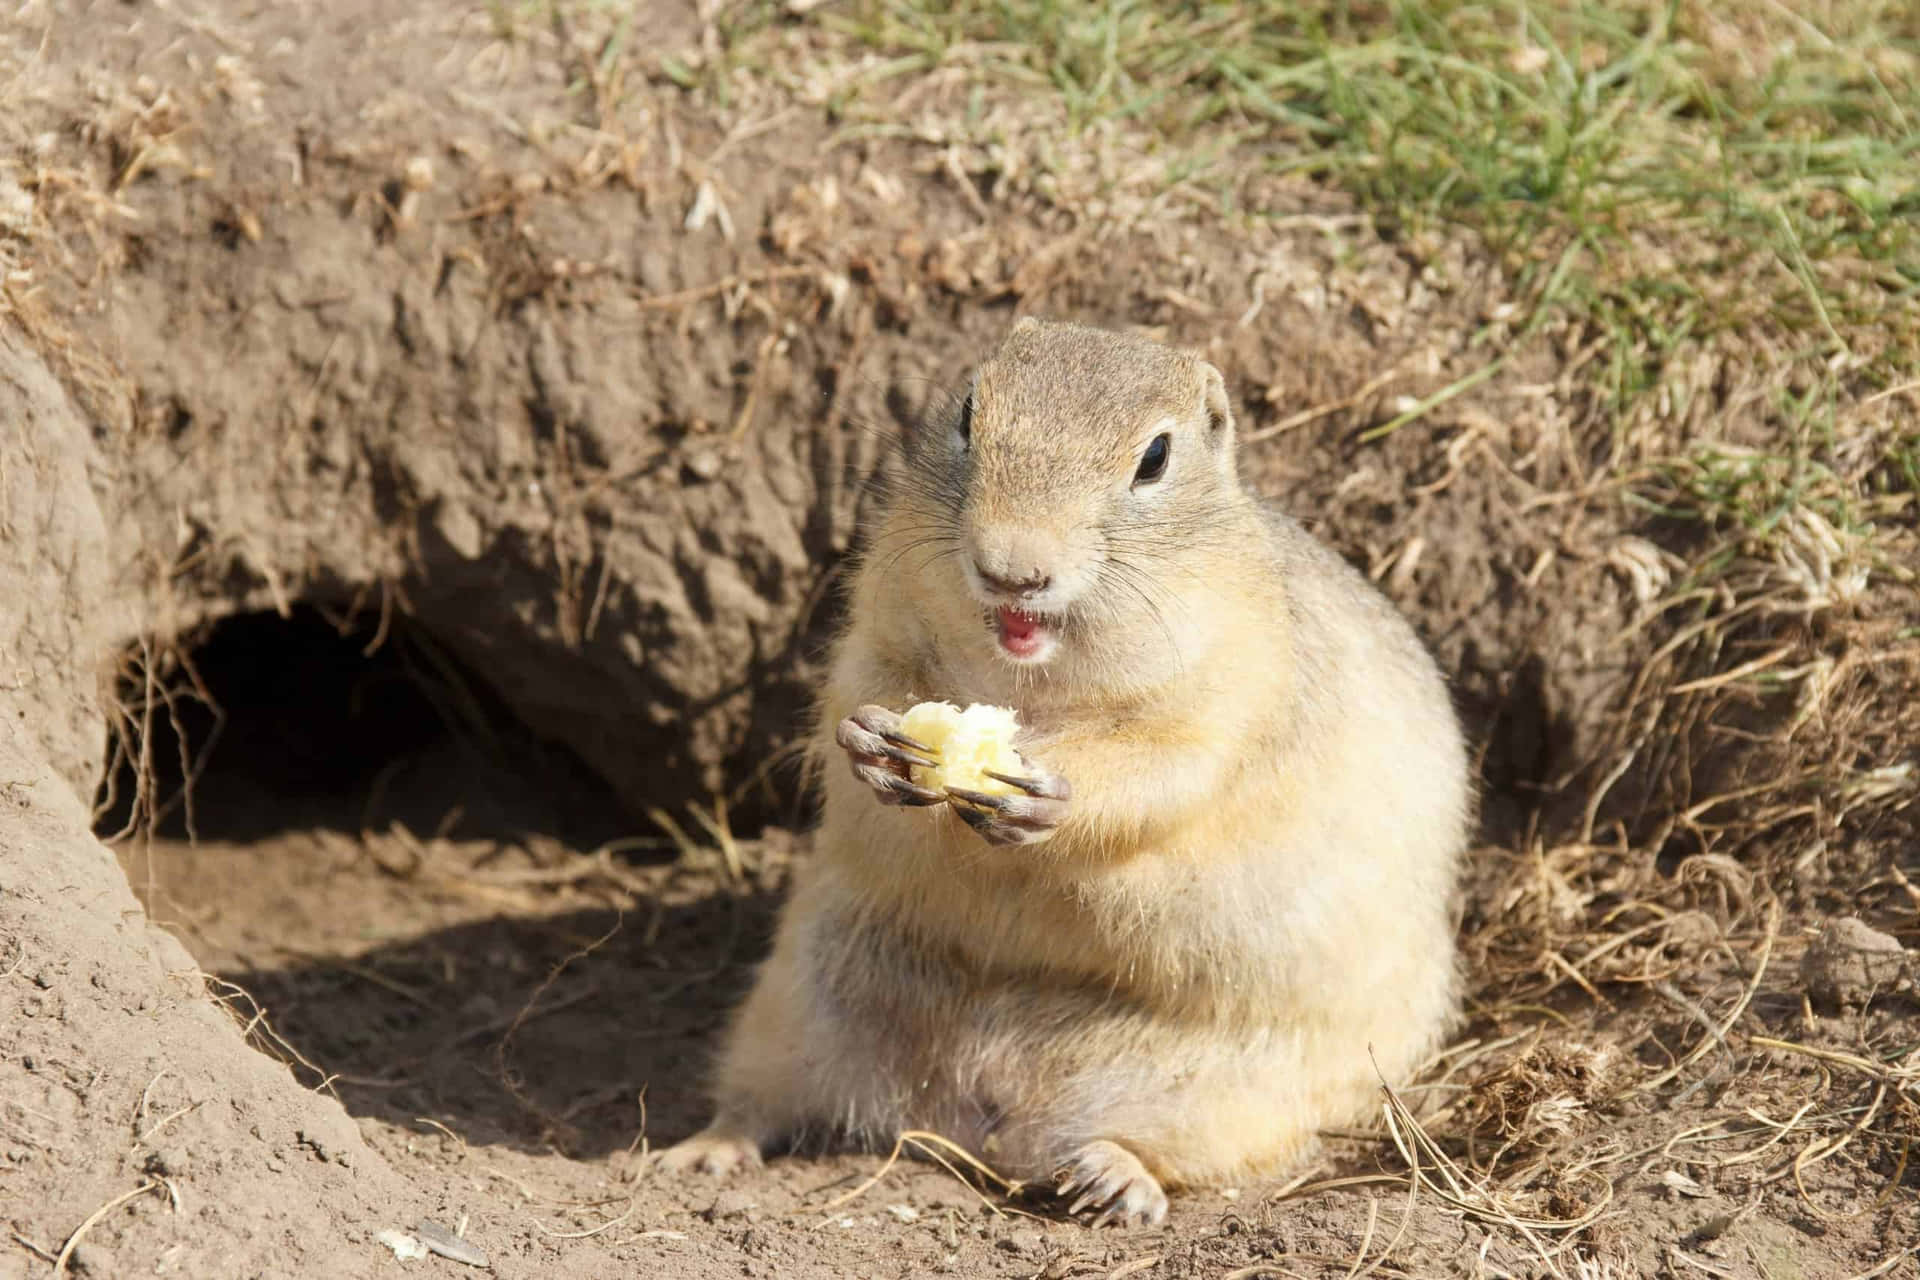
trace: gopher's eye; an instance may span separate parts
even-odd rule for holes
[[[1170,452],[1170,437],[1164,433],[1155,437],[1144,451],[1133,482],[1136,487],[1157,482],[1165,472]]]
[[[956,430],[963,448],[970,445],[974,408],[972,394],[970,390],[962,404]]]

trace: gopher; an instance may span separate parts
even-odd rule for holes
[[[1450,905],[1471,821],[1467,755],[1443,677],[1410,626],[1364,577],[1239,481],[1234,417],[1221,373],[1201,359],[1133,335],[1023,319],[951,406],[911,431],[860,562],[820,703],[813,755],[823,768],[822,819],[762,972],[724,1042],[710,1127],[660,1156],[664,1169],[722,1173],[807,1137],[887,1144],[904,1128],[938,1131],[1008,1174],[1053,1188],[1069,1212],[1096,1222],[1159,1222],[1171,1187],[1240,1182],[1299,1161],[1323,1126],[1352,1122],[1436,1048],[1457,1013],[1458,979]],[[929,698],[1013,708],[1021,766],[996,793],[915,784],[928,747],[900,731],[900,712]]]

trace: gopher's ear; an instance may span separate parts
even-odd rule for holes
[[[1199,365],[1207,423],[1208,440],[1217,448],[1231,450],[1235,438],[1235,421],[1224,378],[1220,371],[1209,362],[1201,361]]]

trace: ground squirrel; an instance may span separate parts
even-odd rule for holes
[[[1233,1183],[1297,1161],[1322,1126],[1353,1121],[1436,1047],[1456,1011],[1457,985],[1450,901],[1468,828],[1469,791],[1462,737],[1440,674],[1407,622],[1349,565],[1242,488],[1225,381],[1210,363],[1139,337],[1029,319],[1020,321],[951,407],[908,433],[896,478],[862,557],[821,702],[814,754],[825,768],[822,821],[767,960],[720,1056],[713,1124],[661,1156],[665,1168],[722,1172],[809,1136],[888,1144],[902,1128],[938,1131],[1012,1177],[1042,1181],[1092,1221],[1160,1221],[1168,1186]],[[916,744],[899,733],[899,711],[931,698],[1016,708],[1025,775],[1013,797],[936,795],[910,781]]]

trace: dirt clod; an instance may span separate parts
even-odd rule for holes
[[[1044,1256],[1046,1249],[1045,1237],[1038,1231],[1032,1228],[1018,1228],[997,1240],[996,1246],[1010,1253],[1037,1258]]]
[[[142,1166],[145,1172],[153,1175],[178,1178],[186,1176],[192,1172],[192,1161],[186,1149],[174,1146],[161,1146],[148,1155]]]
[[[743,1189],[730,1187],[721,1190],[714,1196],[704,1215],[709,1222],[718,1222],[749,1217],[759,1206],[753,1195]]]
[[[69,1269],[75,1274],[104,1280],[117,1274],[117,1260],[112,1250],[89,1242],[82,1242],[73,1249],[69,1262]]]
[[[1824,928],[1803,954],[1799,975],[1811,1000],[1823,1007],[1861,1007],[1877,996],[1898,988],[1907,979],[1911,959],[1897,938],[1872,928],[1856,917],[1843,917]]]

